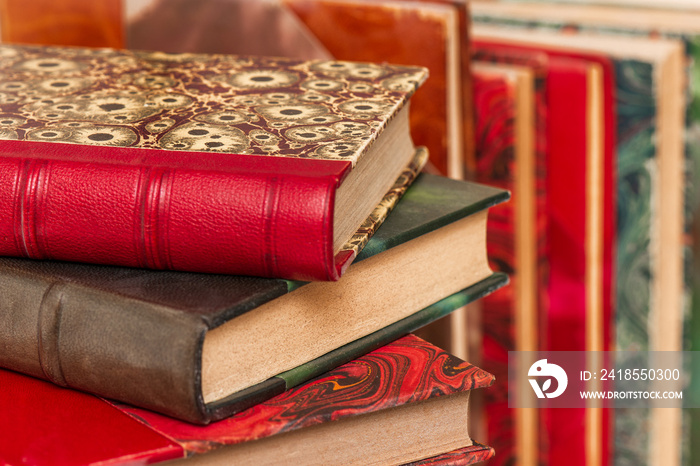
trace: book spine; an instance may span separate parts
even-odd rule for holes
[[[207,327],[200,318],[173,311],[169,308],[62,281],[50,280],[43,277],[15,273],[10,269],[0,269],[0,366],[50,381],[58,385],[77,389],[124,401],[192,421],[200,421],[203,412],[200,387],[201,346]]]
[[[16,150],[23,147],[15,141],[3,141],[0,146],[0,255],[41,259],[51,259],[158,269],[279,277],[302,280],[322,280],[337,279],[332,246],[335,191],[340,182],[338,176],[306,176],[268,171],[249,171],[227,167],[221,170],[163,166],[140,163],[97,163],[81,160],[17,155]],[[72,145],[53,144],[63,151],[84,150]]]

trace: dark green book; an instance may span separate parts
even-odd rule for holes
[[[340,281],[304,283],[259,278],[147,270],[4,258],[0,260],[0,366],[52,381],[60,385],[95,393],[193,422],[206,423],[233,414],[404,335],[507,283],[507,277],[491,272],[486,256],[486,216],[489,207],[506,200],[510,194],[498,189],[421,174]]]

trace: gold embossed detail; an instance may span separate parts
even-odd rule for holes
[[[72,48],[0,45],[0,138],[51,142],[214,152],[312,158],[349,161],[354,165],[415,89],[427,76],[422,68],[339,61],[306,61],[281,58],[161,53]]]

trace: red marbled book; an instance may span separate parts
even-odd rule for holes
[[[496,349],[491,360],[484,360],[484,366],[497,373],[491,362],[501,366],[507,362],[507,351],[564,350],[588,350],[592,335],[599,335],[600,350],[609,349],[603,342],[609,342],[612,300],[603,298],[610,296],[613,234],[612,188],[615,138],[612,65],[609,59],[599,54],[566,52],[501,41],[476,33],[474,46],[476,58],[534,66],[542,78],[539,103],[547,114],[547,128],[539,128],[546,139],[546,151],[540,155],[538,168],[539,190],[537,209],[539,252],[537,284],[538,314],[530,313],[531,329],[537,333],[516,338],[513,331],[502,326],[488,332],[501,335],[484,348],[488,359],[488,350]],[[537,454],[530,444],[538,443],[545,462],[577,461],[584,456],[583,427],[586,421],[584,409],[574,410],[541,410],[538,414],[540,421],[540,442],[520,442],[529,452],[528,458]],[[530,437],[535,425],[530,429],[520,429],[515,438]],[[522,306],[522,301],[511,303],[511,312],[514,316]],[[600,328],[591,328],[591,315],[598,316]],[[598,289],[600,295],[591,295],[590,289]],[[575,460],[570,459],[571,451],[576,451]]]
[[[52,463],[56,465],[107,462],[111,464],[145,464],[179,458],[198,457],[202,459],[251,464],[368,464],[465,465],[486,459],[493,455],[493,449],[473,442],[466,431],[468,397],[471,390],[492,385],[493,376],[412,335],[408,335],[235,416],[208,426],[196,426],[147,411],[59,387],[9,371],[0,371],[0,408],[4,414],[0,427],[0,462],[7,465]]]
[[[508,380],[508,351],[516,351],[516,333],[522,340],[532,338],[533,328],[537,321],[537,277],[540,255],[536,254],[538,241],[544,240],[542,210],[537,208],[537,201],[543,200],[543,170],[539,169],[545,161],[542,144],[545,126],[541,77],[534,66],[518,66],[474,61],[474,92],[476,132],[477,177],[480,181],[512,192],[511,202],[491,210],[487,226],[488,242],[487,248],[492,268],[508,274],[513,285],[496,296],[486,296],[481,303],[483,310],[482,364],[500,380]],[[515,409],[508,409],[508,384],[504,383],[484,393],[486,424],[490,441],[500,453],[495,464],[507,464],[513,460],[516,442],[515,427]]]

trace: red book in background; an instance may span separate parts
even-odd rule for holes
[[[150,463],[193,456],[230,462],[248,460],[256,464],[282,463],[325,464],[332,460],[345,464],[356,463],[443,465],[465,465],[486,459],[493,455],[493,449],[473,442],[466,433],[467,405],[470,390],[491,385],[493,376],[444,352],[419,338],[409,335],[235,416],[204,427],[186,423],[141,409],[114,403],[8,371],[0,371],[0,408],[4,414],[0,426],[0,462],[10,465],[29,464],[85,464],[99,462],[114,464]]]
[[[477,163],[476,180],[511,191],[512,197],[508,205],[491,210],[488,222],[488,253],[492,268],[508,274],[513,284],[497,296],[486,297],[480,301],[483,310],[482,325],[483,332],[480,364],[487,367],[501,381],[508,381],[508,352],[524,347],[532,346],[537,324],[537,285],[538,263],[543,257],[537,246],[544,238],[542,209],[537,209],[537,203],[544,200],[544,149],[542,145],[545,119],[541,77],[536,75],[535,67],[496,64],[477,60],[474,64],[474,92],[476,131]],[[508,383],[501,383],[484,393],[486,424],[490,441],[499,453],[494,464],[508,464],[518,457],[519,446],[527,446],[535,452],[534,422],[530,422],[528,435],[533,435],[532,439],[522,438],[522,428],[517,429],[519,412],[508,407]]]
[[[613,189],[615,130],[612,65],[608,59],[596,55],[547,50],[488,40],[477,35],[474,45],[475,56],[483,59],[520,64],[537,59],[545,63],[544,105],[547,110],[547,146],[544,182],[545,201],[538,205],[538,214],[546,223],[546,229],[539,241],[544,241],[544,261],[540,260],[539,297],[540,317],[539,330],[542,334],[536,345],[520,346],[514,341],[515,350],[591,350],[589,337],[597,334],[598,350],[608,350],[611,332],[611,298],[611,289],[614,218]],[[585,436],[586,414],[584,410],[550,410],[541,414],[542,454],[545,461],[551,464],[575,461],[571,458],[585,458]],[[607,448],[608,423],[603,418],[600,442]],[[600,328],[592,329],[587,316],[597,315]],[[587,290],[598,289],[601,295],[593,296]],[[597,252],[590,247],[596,244]]]

